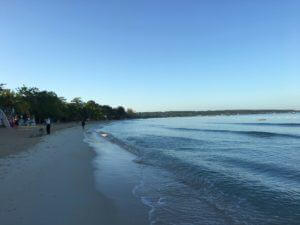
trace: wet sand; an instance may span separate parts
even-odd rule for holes
[[[107,185],[106,179],[109,177],[109,185],[114,185],[113,176],[105,171],[97,171],[97,177],[104,175],[101,183],[96,184],[94,175],[95,169],[92,163],[96,156],[94,150],[83,141],[85,134],[81,127],[77,126],[71,128],[60,130],[49,136],[42,137],[36,145],[30,144],[32,146],[26,151],[21,151],[17,154],[11,154],[0,158],[0,224],[11,225],[78,225],[97,225],[101,224],[106,225],[122,224],[139,225],[148,224],[148,209],[137,199],[132,194],[130,184],[123,185],[119,183],[126,179],[120,173],[116,177],[116,185],[109,192],[101,191],[101,186],[106,187]],[[124,201],[128,207],[123,206]]]

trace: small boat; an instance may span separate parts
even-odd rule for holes
[[[101,133],[102,138],[103,137],[107,137],[109,135],[105,133]]]

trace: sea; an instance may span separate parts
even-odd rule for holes
[[[132,193],[135,197],[149,208],[149,225],[185,225],[246,224],[253,225],[257,224],[300,225],[300,113],[279,114],[233,115],[162,118],[127,120],[113,122],[94,130],[100,134],[107,133],[106,139],[112,144],[120,146],[124,151],[128,151],[135,156],[133,162],[137,165],[140,171],[139,182],[132,188]]]

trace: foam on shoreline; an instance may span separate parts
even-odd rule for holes
[[[97,190],[112,200],[117,205],[120,217],[121,217],[124,224],[137,224],[135,225],[149,224],[148,218],[147,214],[149,210],[147,206],[141,202],[139,198],[135,195],[133,191],[140,182],[141,178],[141,166],[133,162],[136,156],[122,149],[117,145],[104,138],[102,134],[99,131],[90,129],[85,135],[84,141],[90,145],[97,154],[93,161],[93,165],[95,169],[94,174],[96,182],[96,186]],[[106,138],[109,135],[105,135]]]
[[[103,224],[126,225],[139,225],[148,224],[147,214],[148,210],[133,196],[129,185],[116,174],[112,174],[110,168],[118,168],[118,164],[112,165],[105,164],[105,160],[98,161],[98,157],[102,158],[102,154],[95,153],[87,144],[83,142],[84,134],[90,132],[79,127],[72,128],[63,130],[44,137],[42,141],[27,151],[8,158],[0,158],[0,223],[8,225],[10,224],[27,225],[27,224],[60,225],[72,224],[73,225],[90,225]],[[102,168],[106,168],[106,170],[97,170],[96,163]],[[95,174],[98,178],[95,184]]]

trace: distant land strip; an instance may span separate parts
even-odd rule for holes
[[[201,116],[207,116],[228,115],[241,115],[262,114],[283,113],[296,113],[300,112],[299,110],[275,110],[271,109],[265,110],[250,110],[244,109],[246,110],[217,110],[197,111],[169,111],[149,112],[137,112],[135,115],[136,118],[152,118],[173,117],[182,117]]]

